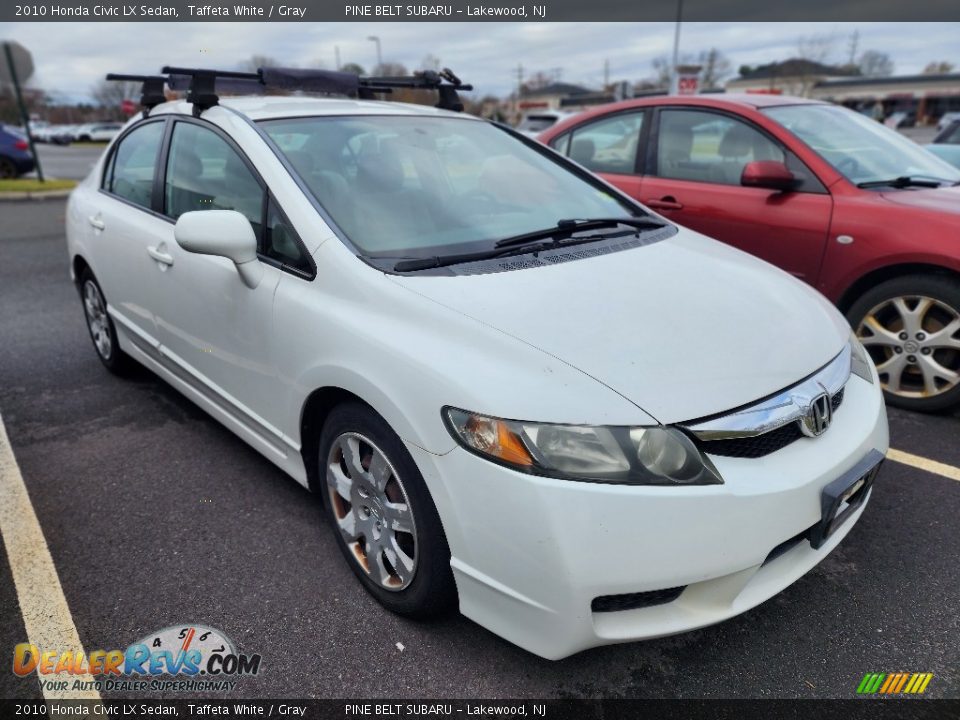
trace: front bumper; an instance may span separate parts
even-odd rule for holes
[[[407,444],[434,496],[447,535],[463,614],[519,646],[549,659],[558,659],[593,646],[668,635],[710,625],[750,609],[787,587],[824,558],[848,533],[866,507],[865,501],[816,549],[805,539],[765,563],[772,550],[821,521],[821,490],[875,450],[885,453],[888,446],[887,420],[879,388],[853,376],[847,384],[846,397],[829,431],[817,439],[802,439],[762,459],[713,458],[726,484],[689,487],[643,487],[575,482],[524,475],[489,462],[459,448],[439,457]],[[597,597],[659,590],[686,586],[677,599],[657,606],[611,612],[592,612],[591,603]]]

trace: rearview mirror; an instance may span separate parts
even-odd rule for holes
[[[751,161],[744,166],[741,177],[741,186],[763,188],[781,191],[793,190],[799,184],[799,180],[787,167],[784,163],[775,161]]]
[[[252,226],[246,217],[237,211],[229,210],[208,210],[187,212],[181,215],[177,221],[174,230],[174,236],[179,246],[189,252],[224,257],[233,262],[243,282],[252,289],[258,286],[263,274],[263,269],[257,258],[257,242]]]

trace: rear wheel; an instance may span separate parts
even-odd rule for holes
[[[380,603],[393,612],[414,617],[428,617],[440,614],[452,606],[457,595],[450,565],[450,554],[437,511],[419,471],[400,439],[380,416],[359,402],[336,407],[327,419],[320,441],[319,467],[324,480],[325,511],[331,524],[341,551],[350,567],[364,586]]]
[[[856,301],[848,313],[848,319],[876,365],[887,401],[894,406],[925,412],[938,411],[960,405],[960,282],[948,277],[916,275],[898,278],[882,283],[869,291]]]
[[[83,270],[80,276],[80,292],[89,333],[98,356],[105,366],[113,373],[124,374],[132,364],[132,360],[120,348],[115,327],[107,311],[107,304],[101,289],[91,271],[87,268]]]

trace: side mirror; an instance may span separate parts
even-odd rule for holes
[[[263,269],[257,258],[257,242],[252,226],[245,216],[235,210],[208,210],[187,212],[181,215],[177,221],[174,230],[174,236],[179,246],[189,252],[224,257],[234,262],[243,283],[252,289],[258,287],[263,275]]]
[[[784,163],[775,161],[751,161],[744,166],[741,177],[741,186],[763,188],[781,191],[787,191],[795,189],[799,182],[795,175],[788,169]]]

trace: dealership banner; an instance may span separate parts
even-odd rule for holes
[[[234,3],[203,0],[149,0],[145,3],[112,2],[108,0],[43,0],[34,3],[0,2],[0,21],[62,22],[81,21],[238,21],[242,22],[381,21],[413,22],[420,21],[527,21],[531,22],[632,21],[672,21],[677,19],[678,7],[676,0],[506,0],[456,0],[438,3],[407,3],[329,0],[243,0]],[[812,21],[960,21],[960,3],[955,0],[919,0],[909,3],[887,0],[865,3],[854,0],[810,0],[800,3],[793,0],[731,0],[721,3],[711,0],[683,0],[682,16],[685,21]]]
[[[487,720],[491,718],[515,718],[559,720],[634,720],[638,718],[655,718],[659,720],[806,720],[811,717],[820,720],[904,720],[927,718],[957,718],[960,714],[960,700],[718,700],[492,700],[408,699],[309,700],[273,699],[243,700],[180,700],[104,699],[100,701],[26,701],[0,700],[0,717],[98,718],[191,717],[268,717],[313,720],[340,718],[347,720],[407,720],[412,718],[429,719],[449,717],[465,720]]]

